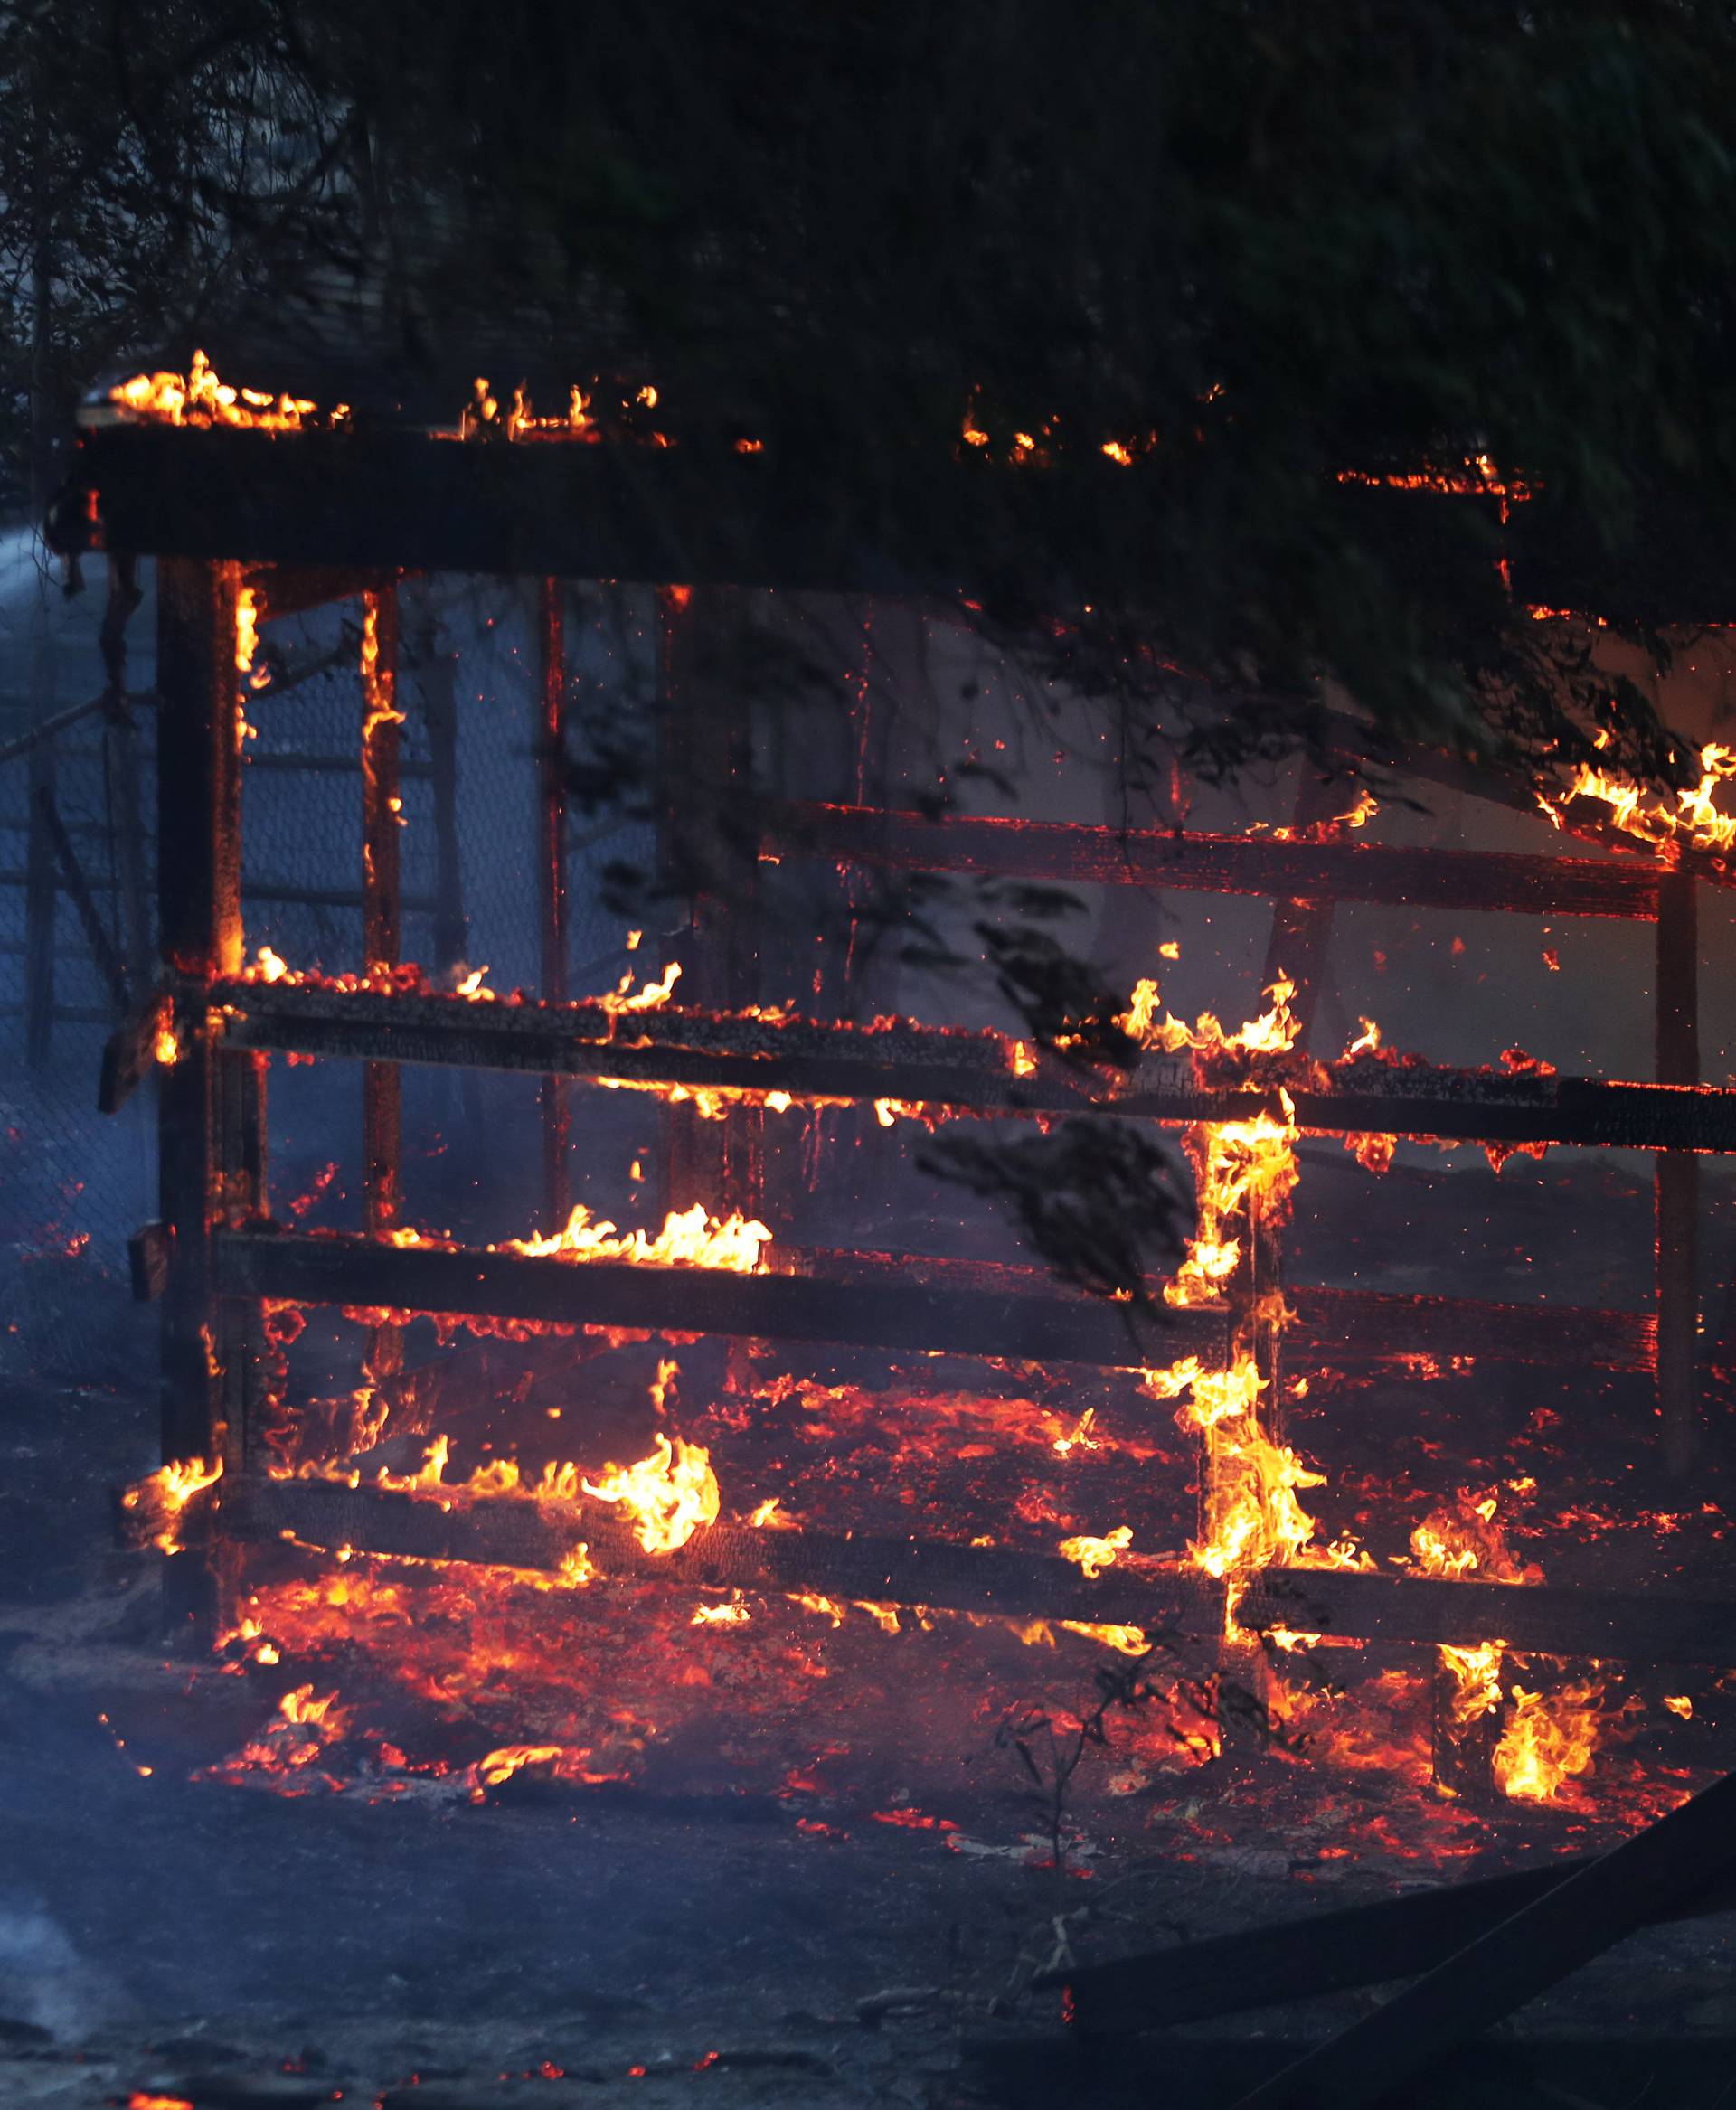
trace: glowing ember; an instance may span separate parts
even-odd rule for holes
[[[1372,472],[1348,469],[1338,471],[1337,481],[1408,490],[1424,490],[1456,495],[1484,495],[1495,497],[1506,503],[1528,502],[1535,486],[1501,471],[1486,453],[1468,457],[1457,468],[1429,466],[1420,470],[1398,472]]]
[[[1665,1708],[1681,1719],[1693,1719],[1694,1710],[1692,1699],[1686,1696],[1671,1696],[1665,1695],[1663,1701]]]
[[[703,1604],[694,1609],[690,1623],[693,1626],[733,1625],[749,1624],[752,1616],[750,1609],[738,1596],[731,1600],[714,1604]]]

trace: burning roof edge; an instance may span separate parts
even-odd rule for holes
[[[499,381],[482,379],[482,358],[434,378],[357,357],[224,351],[204,372],[250,374],[221,414],[175,419],[120,399],[129,381],[189,379],[196,363],[137,366],[93,388],[79,410],[76,457],[47,523],[50,547],[252,561],[851,591],[989,596],[1005,608],[1051,608],[1093,598],[1137,608],[1168,570],[1167,522],[1150,496],[1163,464],[1088,448],[1071,457],[1002,461],[939,433],[889,436],[815,428],[795,412],[752,432],[726,416],[678,419],[651,384],[559,380],[547,355],[523,366],[491,357]],[[1736,531],[1675,493],[1657,492],[1618,546],[1562,497],[1543,490],[1504,512],[1501,532],[1518,601],[1664,626],[1721,624],[1731,618]],[[1341,478],[1322,489],[1322,509],[1343,509],[1363,537],[1375,513],[1383,546],[1423,586],[1465,559],[1463,508],[1499,503],[1474,493]]]

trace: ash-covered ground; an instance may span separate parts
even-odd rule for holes
[[[88,1387],[10,1377],[0,1428],[0,2095],[18,2105],[343,2103],[460,2106],[665,2102],[949,2105],[1113,2100],[1227,2105],[1291,2043],[1349,2021],[1375,1997],[1359,1994],[1168,2031],[1110,2068],[1063,2062],[1059,1996],[1030,1988],[1043,1965],[1159,1946],[1572,1851],[1605,1835],[1559,1813],[1512,1813],[1466,1834],[1449,1860],[1418,1831],[1414,1791],[1385,1775],[1284,1763],[1206,1766],[1111,1794],[1117,1736],[1080,1793],[1071,1873],[1047,1867],[1016,1770],[989,1746],[952,1798],[929,1826],[889,1821],[844,1783],[780,1795],[514,1779],[479,1803],[455,1790],[374,1799],[351,1786],[295,1794],[190,1776],[236,1749],[270,1709],[246,1680],[162,1647],[156,1619],[157,1559],[112,1551],[108,1490],[155,1463],[155,1403],[145,1382]],[[1526,2012],[1477,2063],[1437,2085],[1440,2103],[1712,2104],[1729,2099],[1736,2018],[1728,1917],[1636,1936]],[[891,1751],[872,1778],[893,1795],[922,1755]],[[930,1636],[895,1637],[918,1680]],[[713,1692],[720,1748],[731,1734],[731,1692]]]

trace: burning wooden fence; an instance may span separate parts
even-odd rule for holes
[[[134,1241],[137,1288],[163,1301],[165,1460],[219,1462],[222,1478],[199,1497],[203,1556],[171,1564],[182,1613],[208,1618],[225,1550],[277,1543],[554,1571],[573,1553],[572,1517],[547,1507],[271,1474],[265,1437],[272,1306],[326,1306],[366,1316],[375,1382],[400,1370],[403,1323],[416,1314],[1086,1365],[1136,1373],[1186,1358],[1222,1370],[1245,1352],[1273,1395],[1279,1307],[1284,1351],[1341,1362],[1426,1354],[1655,1373],[1668,1465],[1684,1472],[1695,1454],[1694,1163],[1697,1153],[1736,1150],[1736,1092],[1698,1084],[1693,864],[1369,847],[1344,839],[1280,841],[953,818],[810,803],[755,805],[748,836],[717,818],[744,783],[743,725],[689,675],[692,626],[719,618],[702,588],[661,596],[662,652],[685,802],[675,821],[700,847],[690,1003],[632,1010],[566,989],[564,643],[556,570],[667,577],[661,527],[609,451],[452,446],[432,438],[118,423],[104,413],[84,435],[78,475],[111,546],[157,555],[160,993],[111,1043],[103,1095],[112,1107],[151,1069],[161,1075],[162,1217]],[[1156,1326],[1143,1307],[1068,1290],[1037,1269],[775,1247],[747,1269],[456,1244],[401,1222],[399,1072],[406,1063],[525,1072],[542,1078],[544,1221],[564,1219],[573,1091],[601,1081],[721,1095],[739,1108],[671,1170],[672,1188],[708,1179],[718,1208],[756,1205],[760,1108],[786,1098],[994,1119],[1099,1112],[1180,1128],[1641,1148],[1656,1154],[1657,1295],[1650,1314],[1283,1286],[1277,1226],[1244,1206],[1237,1268]],[[1656,928],[1656,1083],[1467,1071],[1362,1057],[1235,1077],[1159,1050],[1116,1079],[1002,1037],[893,1022],[859,1029],[764,1012],[751,901],[760,859],[1253,894],[1277,903],[1273,963],[1297,975],[1301,1014],[1335,902],[1646,920]],[[586,1542],[599,1571],[695,1587],[824,1592],[846,1598],[1206,1634],[1288,1632],[1469,1648],[1490,1638],[1543,1655],[1717,1663],[1731,1660],[1736,1626],[1728,1603],[1412,1576],[1267,1557],[1165,1574],[962,1542],[712,1524],[669,1555],[587,1517]],[[401,966],[396,584],[402,565],[458,569],[483,563],[546,578],[541,601],[541,997],[510,1002],[429,988]],[[247,966],[242,932],[239,639],[256,620],[336,596],[361,606],[363,971],[345,984]],[[273,1054],[360,1065],[366,1226],[352,1236],[302,1234],[268,1217],[267,1073]],[[755,486],[751,523],[768,578],[809,576],[773,523],[777,489]],[[371,482],[387,455],[438,504],[384,510]]]

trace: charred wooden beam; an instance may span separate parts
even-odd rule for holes
[[[862,476],[860,456],[879,436],[768,432],[762,452],[738,454],[727,431],[688,430],[678,447],[458,444],[449,435],[457,400],[438,413],[442,432],[401,424],[297,433],[122,421],[106,402],[85,405],[63,518],[84,519],[88,493],[110,550],[285,564],[542,576],[956,596],[998,582],[1042,607],[1062,575],[1101,601],[1124,594],[1135,607],[1164,564],[1163,519],[1144,473],[1128,473],[1089,451],[1036,474],[937,456],[914,480]],[[1596,523],[1543,500],[1514,509],[1502,537],[1518,600],[1659,623],[1722,620],[1730,615],[1730,529],[1690,492],[1662,485],[1618,548],[1608,547]],[[1485,501],[1326,481],[1319,504],[1358,535],[1385,537],[1392,560],[1420,579],[1467,560],[1461,514]],[[1008,551],[1027,551],[1017,578],[1007,577]]]
[[[269,881],[249,881],[242,890],[247,902],[359,910],[364,908],[363,897],[358,890],[306,887]],[[400,906],[404,913],[432,915],[438,913],[439,904],[435,896],[406,894],[401,897]]]
[[[542,1258],[477,1248],[392,1246],[361,1237],[229,1231],[220,1240],[225,1294],[331,1305],[496,1316],[555,1324],[633,1327],[1025,1360],[1073,1361],[1108,1368],[1139,1368],[1187,1355],[1221,1356],[1227,1346],[1228,1312],[1216,1307],[1147,1311],[1061,1290],[1040,1270],[942,1260],[808,1251],[778,1253],[779,1265],[804,1270],[746,1275],[703,1268]],[[1285,1339],[1297,1361],[1380,1361],[1409,1354],[1648,1368],[1649,1316],[1313,1289],[1288,1293],[1297,1316]]]
[[[356,1237],[311,1237],[254,1230],[227,1233],[219,1240],[225,1294],[340,1306],[484,1315],[567,1325],[594,1325],[845,1343],[905,1352],[928,1351],[1135,1368],[1188,1353],[1212,1356],[1223,1347],[1224,1315],[1211,1310],[1148,1314],[1126,1305],[1059,1293],[1037,1272],[885,1263],[858,1268],[856,1278],[542,1258],[477,1248],[401,1248]]]
[[[1258,1576],[1236,1607],[1237,1624],[1260,1631],[1275,1627],[1372,1641],[1467,1644],[1500,1637],[1516,1651],[1561,1656],[1723,1665],[1736,1660],[1736,1598],[1703,1599],[1649,1592],[1620,1593],[1552,1587],[1468,1582],[1344,1570],[1268,1568]]]
[[[1368,2110],[1376,2104],[1406,2098],[1420,2077],[1484,2030],[1736,1863],[1736,1776],[1727,1776],[1665,1816],[1530,1900],[1346,2031],[1320,2044],[1242,2098],[1239,2110]]]
[[[189,1033],[175,1064],[164,1071],[158,1105],[160,1214],[170,1259],[161,1308],[162,1441],[165,1461],[203,1457],[241,1470],[261,1333],[256,1307],[220,1299],[215,1278],[214,1224],[225,1212],[255,1213],[263,1206],[264,1124],[261,1056],[218,1048],[206,1031]],[[241,710],[235,668],[239,577],[235,565],[171,560],[158,566],[157,839],[175,850],[158,862],[158,921],[164,968],[199,980],[238,972],[241,965]],[[165,1585],[172,1617],[203,1623],[214,1608],[214,1574],[192,1557],[171,1567]]]
[[[1663,866],[1522,854],[1372,845],[1301,843],[1231,834],[1119,831],[1101,826],[950,815],[941,820],[853,806],[785,803],[768,809],[764,849],[769,855],[839,860],[920,871],[942,871],[1062,883],[1122,884],[1340,902],[1357,901],[1433,909],[1637,919],[1655,917]]]
[[[328,565],[273,563],[249,570],[242,582],[253,590],[259,619],[264,620],[302,612],[337,600],[355,598],[391,588],[397,575],[395,570],[347,570]]]
[[[1596,1860],[1587,1854],[1432,1889],[1047,1974],[1034,1983],[1067,1987],[1073,2028],[1091,2037],[1127,2036],[1172,2025],[1392,1982],[1429,1970]],[[1736,1876],[1713,1879],[1657,1909],[1648,1924],[1694,1917],[1736,1907]]]
[[[257,1476],[224,1484],[216,1525],[222,1537],[270,1544],[287,1535],[323,1549],[555,1571],[581,1543],[599,1577],[694,1588],[819,1592],[835,1598],[1007,1615],[1141,1626],[1149,1633],[1208,1630],[1222,1618],[1222,1585],[1171,1571],[1138,1573],[1120,1562],[1091,1579],[1062,1558],[944,1540],[712,1524],[672,1554],[651,1554],[602,1504],[524,1499],[433,1500],[410,1493],[316,1480],[278,1480]]]
[[[1285,1294],[1297,1319],[1285,1333],[1286,1352],[1293,1361],[1310,1357],[1335,1366],[1422,1355],[1447,1365],[1455,1358],[1494,1362],[1508,1361],[1649,1373],[1655,1367],[1656,1324],[1652,1313],[1603,1311],[1584,1307],[1507,1304],[1439,1296],[1290,1286]]]
[[[670,1008],[623,1017],[599,1004],[475,1003],[458,997],[342,992],[221,980],[208,993],[228,1013],[229,1044],[339,1058],[437,1064],[854,1100],[894,1099],[964,1111],[1108,1113],[1179,1125],[1279,1112],[1275,1092],[1200,1085],[1186,1060],[1150,1057],[1121,1082],[1046,1056],[1027,1076],[1014,1075],[1000,1036],[901,1024],[884,1031]],[[1332,1090],[1291,1088],[1296,1124],[1306,1132],[1413,1135],[1447,1140],[1736,1152],[1736,1089],[1465,1070],[1363,1060],[1337,1072]]]

